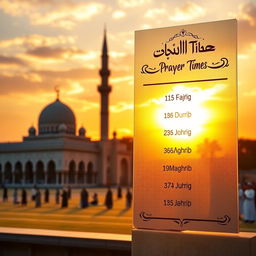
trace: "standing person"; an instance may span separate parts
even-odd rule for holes
[[[56,204],[59,204],[60,198],[60,192],[58,188],[56,190],[55,196],[55,200]]]
[[[35,207],[37,208],[41,207],[41,193],[39,189],[36,190],[35,201]]]
[[[96,206],[97,204],[98,206],[98,194],[96,193],[93,194],[93,199],[91,203],[91,204]]]
[[[83,208],[87,208],[88,206],[88,193],[86,189],[84,187],[81,191],[80,196],[80,207]]]
[[[31,191],[31,200],[34,201],[36,196],[36,187],[34,186]]]
[[[127,209],[131,208],[132,200],[132,194],[129,189],[130,188],[127,188],[126,199],[126,207]]]
[[[121,186],[118,186],[117,193],[117,198],[120,199],[122,198],[122,190]]]
[[[251,183],[248,183],[248,185],[244,192],[244,201],[243,205],[244,221],[247,222],[252,223],[255,221],[256,213],[254,199],[255,201],[255,192],[253,188]]]
[[[27,204],[27,193],[25,189],[22,189],[21,201],[21,205],[24,206],[28,205]]]
[[[68,199],[71,199],[72,193],[71,187],[69,185],[68,188],[68,192],[67,190],[68,195]]]
[[[3,202],[7,202],[8,200],[8,190],[5,185],[4,187],[3,185]]]
[[[63,189],[61,197],[62,197],[62,200],[61,207],[64,208],[68,207],[68,191],[67,193],[66,189]]]
[[[108,209],[112,209],[113,207],[113,199],[112,192],[109,186],[107,193],[106,194],[105,201],[105,205],[107,208]]]
[[[45,201],[44,199],[45,203],[49,203],[49,190],[47,187],[45,190]]]
[[[239,184],[239,216],[241,220],[243,217],[243,210],[244,196],[244,192],[242,188],[241,184]]]
[[[19,203],[18,200],[18,192],[17,188],[15,188],[13,194],[13,202],[14,204],[18,204]]]

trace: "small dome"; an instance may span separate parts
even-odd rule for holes
[[[36,134],[36,130],[34,126],[31,126],[28,130],[29,137],[30,136],[35,136]]]
[[[58,128],[58,131],[61,133],[65,133],[67,130],[67,126],[64,124],[60,124]]]
[[[67,129],[66,128],[66,133],[75,135],[76,125],[76,121],[75,116],[73,112],[70,107],[63,103],[58,99],[56,101],[46,106],[41,112],[39,118],[38,127],[39,125],[39,135],[43,134],[56,133],[60,132],[59,130],[59,126],[63,124],[66,125]]]
[[[80,127],[79,132],[79,136],[81,136],[85,137],[86,131],[84,127]]]

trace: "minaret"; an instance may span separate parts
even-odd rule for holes
[[[98,86],[98,90],[101,95],[101,140],[106,140],[108,139],[109,121],[109,94],[111,91],[111,87],[108,83],[108,78],[110,74],[110,70],[108,68],[108,53],[107,44],[106,33],[106,29],[104,29],[104,36],[102,52],[101,58],[102,60],[102,67],[99,73],[101,77],[101,85]]]

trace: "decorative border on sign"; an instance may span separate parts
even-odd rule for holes
[[[217,217],[217,219],[196,219],[188,218],[182,219],[178,218],[160,217],[156,217],[152,216],[152,214],[144,212],[141,212],[140,214],[140,218],[144,221],[159,220],[163,220],[172,221],[179,225],[181,227],[182,227],[186,224],[190,223],[191,222],[209,222],[216,223],[220,225],[228,225],[231,219],[228,215],[224,215],[223,217]]]
[[[169,40],[165,42],[167,43],[173,40],[178,37],[181,37],[190,36],[196,39],[200,39],[204,40],[204,38],[200,38],[199,36],[187,31],[188,30],[183,29],[178,33],[177,33],[172,37],[168,39]]]
[[[207,68],[213,69],[224,68],[229,66],[229,60],[227,58],[223,57],[219,60],[221,61],[213,62],[212,61],[211,65],[207,65]],[[154,74],[160,71],[161,70],[160,68],[156,69],[155,67],[150,67],[148,66],[150,65],[146,64],[142,66],[141,71],[142,74]]]
[[[209,64],[208,67],[208,68],[215,69],[220,68],[224,68],[229,66],[229,62],[227,58],[224,57],[219,60],[221,61],[216,62],[212,62],[212,63],[211,67]]]

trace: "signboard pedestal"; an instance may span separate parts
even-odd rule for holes
[[[237,256],[241,255],[246,256],[251,256],[256,255],[256,233],[247,233],[243,232],[238,234],[209,232],[185,231],[181,232],[159,231],[133,229],[132,234],[132,256],[177,256],[197,256],[201,255],[208,256]]]

